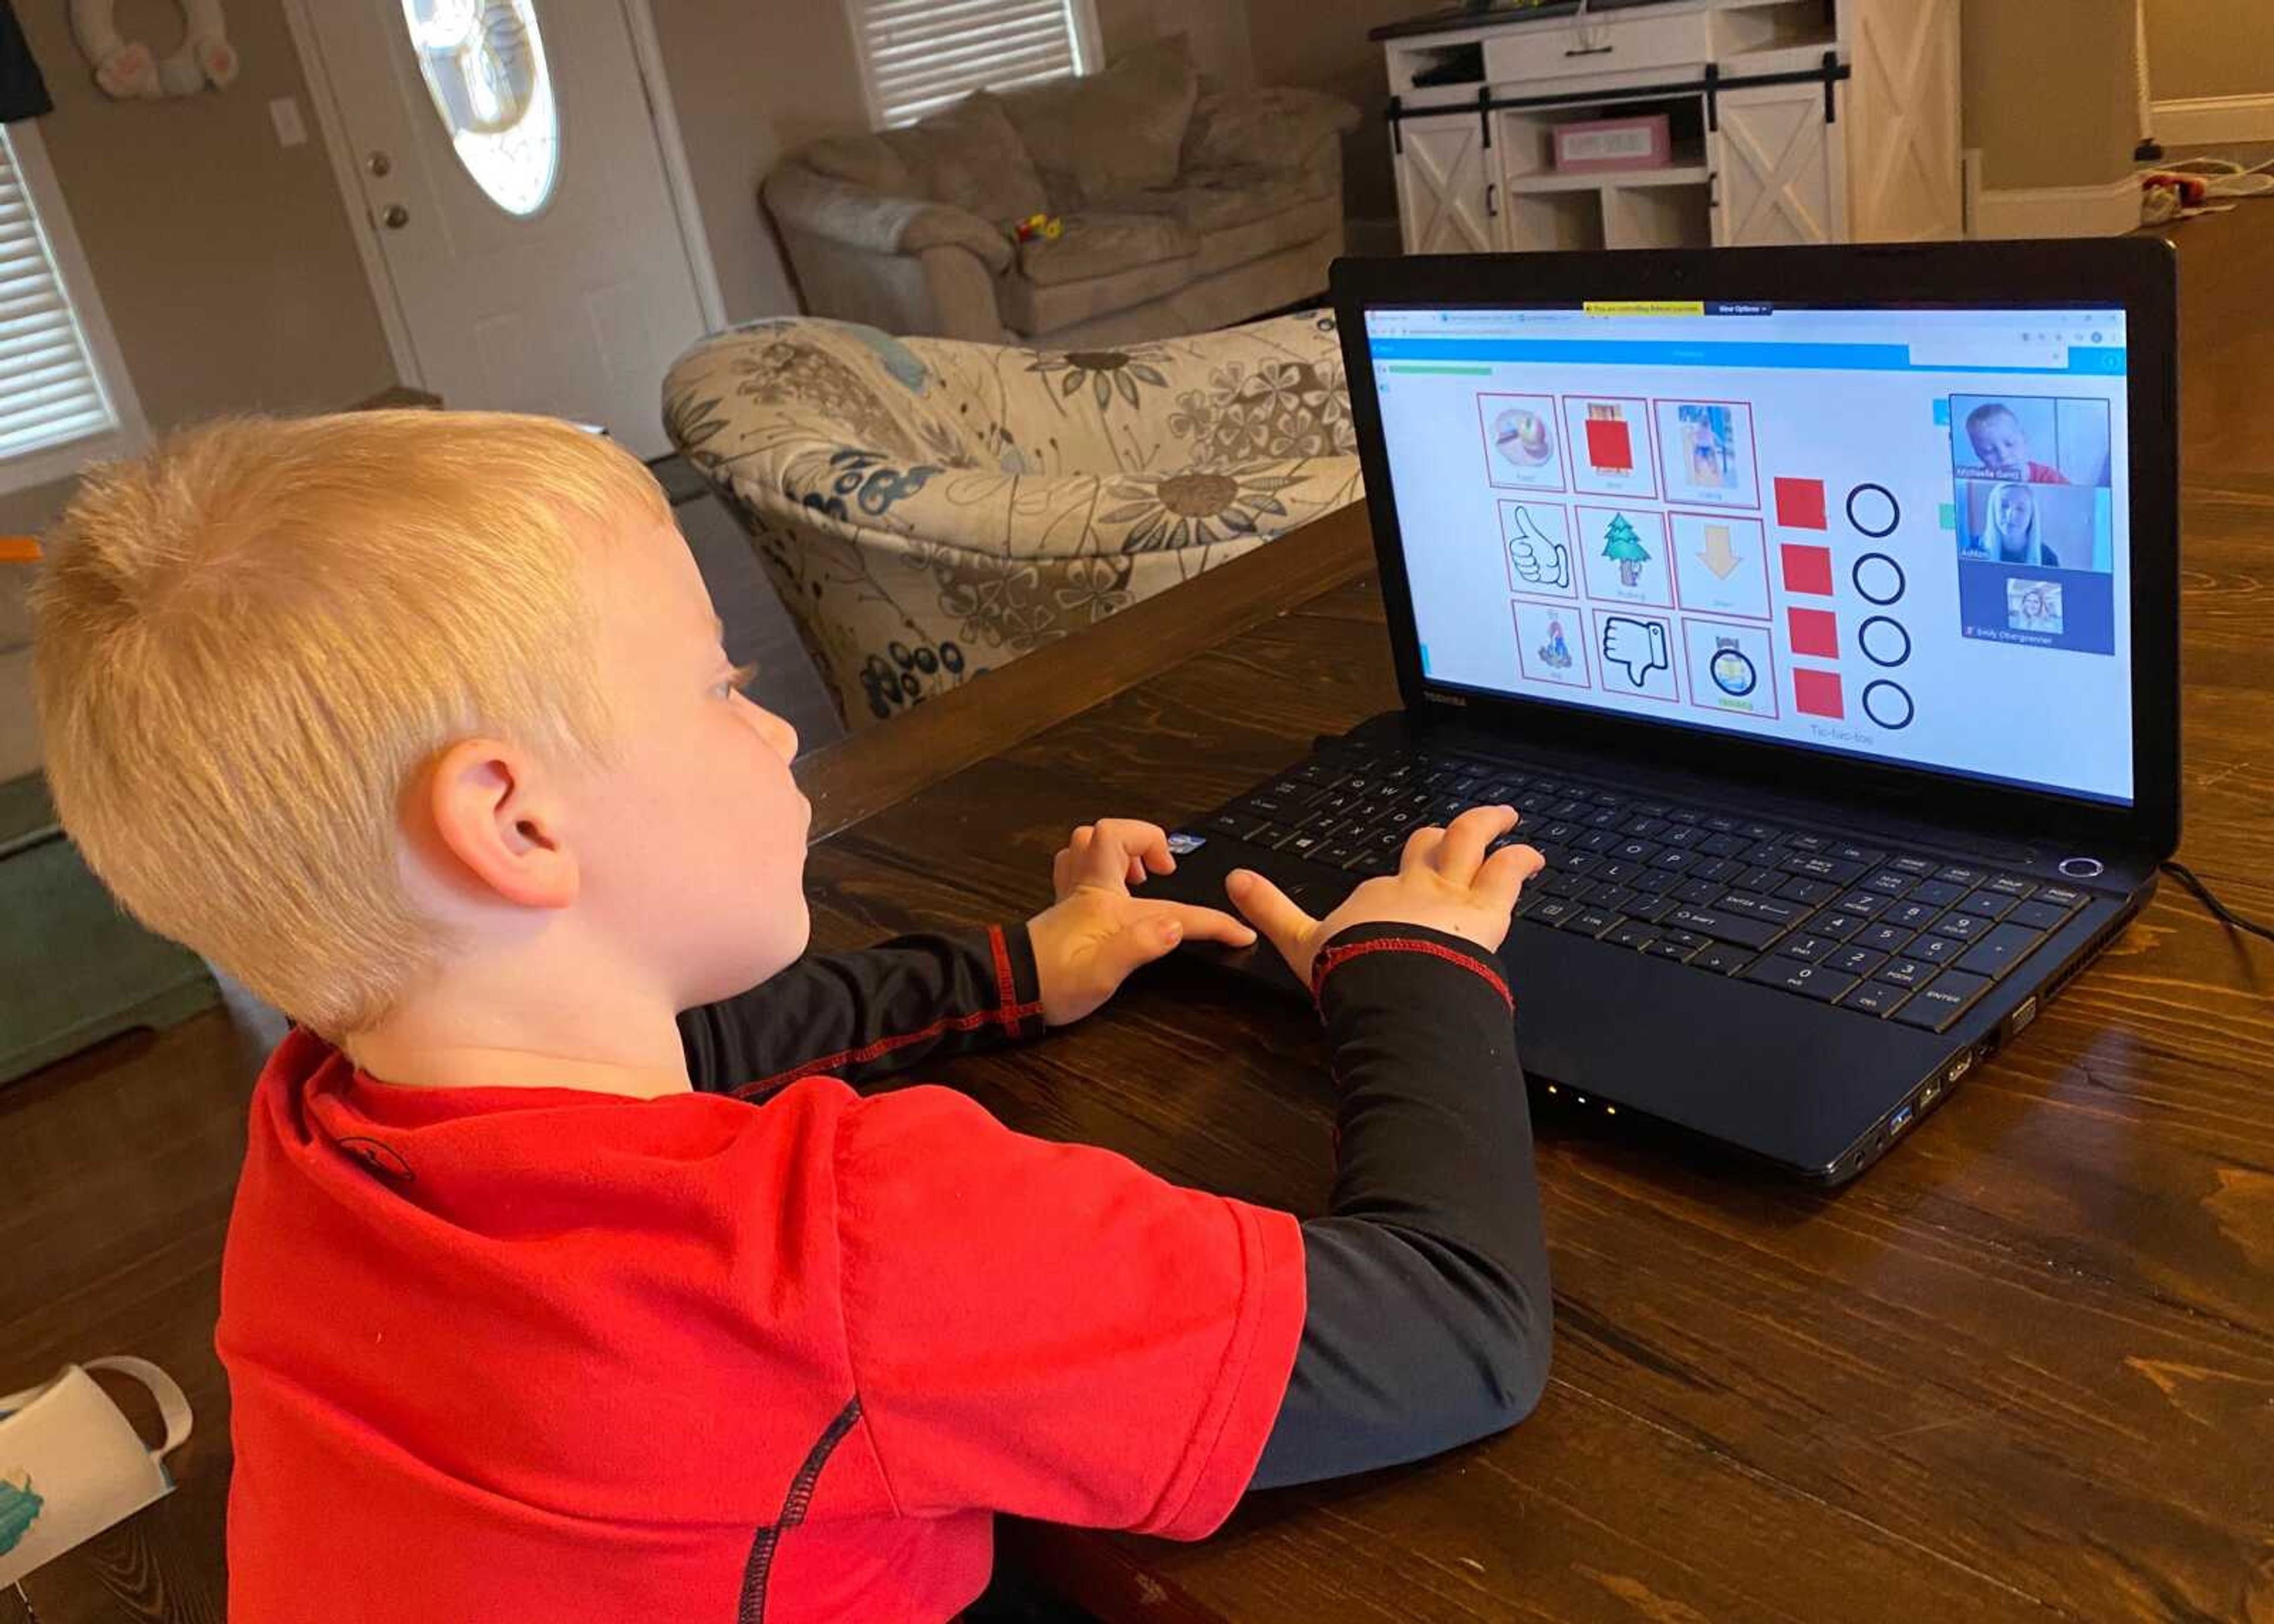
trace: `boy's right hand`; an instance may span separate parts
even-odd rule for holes
[[[1360,883],[1323,921],[1309,916],[1271,882],[1251,870],[1239,869],[1227,876],[1226,891],[1238,910],[1276,946],[1298,977],[1308,986],[1314,960],[1326,943],[1344,929],[1360,923],[1389,922],[1427,927],[1496,950],[1503,940],[1523,883],[1545,867],[1541,853],[1527,845],[1510,845],[1487,854],[1492,841],[1516,827],[1518,814],[1507,805],[1471,808],[1444,827],[1423,826],[1408,837],[1397,873]]]

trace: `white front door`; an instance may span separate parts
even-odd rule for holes
[[[321,59],[315,94],[329,94],[354,162],[359,199],[419,376],[449,407],[533,411],[599,424],[644,459],[669,450],[660,423],[660,382],[670,361],[704,330],[697,289],[621,0],[307,0],[302,9]]]

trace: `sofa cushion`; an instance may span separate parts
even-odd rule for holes
[[[1052,210],[1065,214],[1141,190],[1166,186],[1176,179],[1185,133],[1198,93],[1198,79],[1180,34],[1125,55],[1099,74],[1049,82],[1005,97],[1004,106],[1040,174]]]
[[[959,207],[1002,227],[1050,207],[1041,177],[998,96],[982,90],[907,128],[886,132],[878,139],[898,156],[922,197]]]
[[[1118,207],[1130,211],[1168,214],[1200,235],[1244,226],[1323,197],[1323,190],[1308,172],[1248,164],[1227,164],[1186,173],[1171,187],[1149,190],[1119,202]]]
[[[1331,237],[1338,252],[1341,209],[1338,200],[1315,197],[1289,208],[1253,219],[1225,225],[1201,235],[1199,253],[1193,265],[1193,275],[1203,278],[1299,245]]]
[[[1101,274],[1043,283],[1015,272],[998,283],[998,306],[1005,324],[1016,333],[1030,335],[1049,333],[1136,306],[1181,289],[1194,276],[1195,256],[1189,251],[1177,257],[1147,261],[1116,260]],[[1161,222],[1178,230],[1172,222]]]
[[[799,154],[805,164],[817,173],[863,190],[889,196],[910,196],[916,189],[907,168],[892,147],[874,133],[825,139],[809,144]]]
[[[1110,275],[1135,267],[1191,258],[1199,249],[1196,235],[1171,214],[1161,213],[1125,214],[1092,211],[1065,218],[1062,235],[1056,239],[1035,238],[1018,244],[1018,270],[1036,286],[1050,286]]]

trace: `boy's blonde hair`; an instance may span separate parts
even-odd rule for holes
[[[336,1040],[382,1017],[448,945],[407,894],[398,855],[397,803],[418,768],[458,738],[491,732],[545,749],[588,754],[605,746],[608,713],[595,677],[596,616],[586,579],[586,548],[627,521],[670,518],[661,491],[642,464],[612,443],[555,420],[501,414],[379,411],[292,420],[227,419],[177,433],[145,456],[90,470],[50,538],[52,561],[35,590],[35,685],[49,777],[62,819],[96,872],[146,925],[198,949],[295,1018]]]

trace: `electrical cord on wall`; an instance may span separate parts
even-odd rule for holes
[[[2274,929],[2237,914],[2218,900],[2206,883],[2187,866],[2176,861],[2166,860],[2159,866],[2195,897],[2213,917],[2231,929],[2247,933],[2274,942]]]

